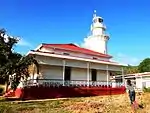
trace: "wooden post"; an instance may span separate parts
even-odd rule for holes
[[[108,65],[106,65],[106,69],[107,79],[107,87],[109,84],[108,85],[109,80],[109,74],[108,69]]]
[[[125,85],[125,81],[124,74],[124,70],[122,66],[122,77],[124,87]]]
[[[143,92],[143,85],[142,74],[141,77],[141,87],[142,85],[141,89]]]
[[[89,85],[90,81],[90,64],[91,63],[87,62],[87,85],[89,88],[90,83]]]
[[[65,84],[65,68],[66,62],[67,61],[63,60],[63,87]]]

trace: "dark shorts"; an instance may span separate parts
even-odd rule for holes
[[[131,104],[133,104],[133,103],[135,100],[135,91],[129,91],[129,96]]]

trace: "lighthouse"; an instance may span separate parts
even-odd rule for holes
[[[96,15],[96,10],[94,10],[94,11],[91,27],[90,36],[88,36],[88,37],[84,39],[84,45],[82,45],[86,48],[100,53],[107,54],[108,50],[107,52],[107,45],[109,38],[109,36],[105,33],[106,31],[106,27],[103,22],[103,18],[99,16]]]

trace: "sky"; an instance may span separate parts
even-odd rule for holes
[[[110,39],[108,43],[108,53],[113,56],[113,60],[115,60],[121,63],[134,65],[138,65],[143,59],[150,56],[150,6],[149,8],[150,0],[0,0],[0,28],[5,28],[7,31],[7,33],[13,36],[20,37],[20,41],[15,47],[15,51],[16,51],[22,54],[26,54],[30,50],[35,49],[39,44],[44,43],[76,43],[80,45],[83,44],[84,38],[86,38],[90,31],[90,26],[92,21],[93,11],[97,9],[97,15],[103,17],[105,24],[107,28],[107,32],[110,36]]]

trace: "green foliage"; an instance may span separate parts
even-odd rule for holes
[[[146,72],[150,72],[150,58],[145,58],[138,66],[134,66],[128,65],[129,66],[124,66],[124,73],[127,74],[139,73]],[[119,74],[121,74],[120,72]]]
[[[150,58],[148,58],[144,59],[138,66],[133,66],[129,65],[124,67],[125,74],[129,74],[138,73],[146,72],[150,72]]]
[[[138,66],[133,66],[130,65],[122,67],[124,68],[124,74],[128,74],[139,73]],[[122,72],[118,72],[117,74],[122,74]]]
[[[17,88],[16,87],[20,78],[23,77],[28,77],[29,75],[28,69],[29,65],[33,64],[31,63],[35,63],[37,64],[36,60],[31,56],[22,56],[22,55],[18,53],[13,51],[13,47],[17,44],[19,40],[17,38],[10,36],[7,35],[5,30],[3,29],[1,29],[0,32],[0,77],[3,77],[6,81],[7,83],[9,79],[9,76],[14,74],[14,73],[16,74],[13,81],[13,88]]]
[[[150,87],[146,88],[145,86],[143,89],[144,92],[150,92]]]
[[[127,75],[128,74],[139,73],[138,66],[134,66],[128,65],[125,70],[126,70]]]
[[[138,68],[139,72],[150,72],[150,58],[148,58],[144,59],[139,65]]]
[[[1,96],[4,92],[5,88],[1,86],[0,87],[0,94]]]
[[[14,79],[12,81],[11,89],[16,89],[19,83],[19,78],[18,80]]]

